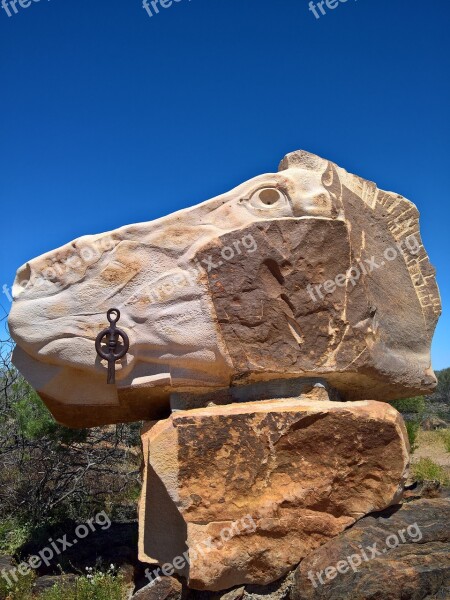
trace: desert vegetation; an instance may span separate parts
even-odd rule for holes
[[[14,557],[16,563],[26,559],[30,544],[37,548],[49,545],[48,540],[60,532],[70,532],[78,523],[87,521],[103,510],[112,523],[136,521],[136,503],[140,488],[140,423],[128,424],[80,430],[66,428],[56,423],[39,397],[11,363],[12,341],[7,339],[0,342],[0,555]],[[123,582],[109,564],[102,564],[101,557],[94,559],[93,571],[85,572],[62,557],[47,569],[48,573],[60,571],[64,567],[76,572],[79,576],[70,588],[57,586],[42,592],[38,597],[47,600],[118,600],[123,597]],[[10,585],[0,576],[0,600],[28,600],[31,596],[37,573],[32,572]]]
[[[417,397],[400,400],[391,403],[404,417],[412,452],[412,476],[419,481],[438,481],[443,485],[450,485],[450,367],[437,372],[438,384],[436,391],[429,397]]]

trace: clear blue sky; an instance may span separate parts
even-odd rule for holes
[[[1,204],[0,285],[12,283],[16,268],[29,259],[83,235],[107,230],[129,223],[150,220],[214,196],[257,174],[276,170],[278,162],[286,152],[301,148],[321,155],[387,189],[403,194],[419,206],[424,243],[437,270],[444,308],[433,347],[434,368],[450,367],[449,321],[450,293],[449,237],[450,101],[450,4],[448,0],[348,0],[318,19],[308,10],[308,0],[182,0],[150,18],[142,7],[142,0],[40,0],[10,16],[0,9],[0,149],[1,155],[0,200]],[[9,311],[9,301],[0,292],[2,306]]]

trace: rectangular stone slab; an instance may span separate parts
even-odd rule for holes
[[[249,583],[266,584],[279,578],[293,567],[313,549],[324,543],[368,513],[383,509],[397,502],[401,495],[409,463],[409,445],[402,417],[390,405],[375,401],[335,402],[302,398],[294,398],[226,405],[176,412],[168,419],[146,427],[142,435],[145,462],[143,490],[140,507],[140,559],[145,562],[173,564],[176,557],[189,556],[189,565],[176,560],[176,571],[187,578],[192,589],[218,590]]]

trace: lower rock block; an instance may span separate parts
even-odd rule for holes
[[[450,499],[438,498],[417,500],[392,509],[363,518],[352,528],[322,546],[303,561],[295,573],[291,599],[296,600],[410,600],[433,599],[448,600],[450,596]]]
[[[140,560],[163,566],[163,575],[179,574],[187,578],[189,588],[216,591],[242,584],[267,584],[280,578],[310,553],[370,512],[384,509],[400,500],[409,465],[409,445],[403,421],[398,412],[388,404],[373,401],[345,402],[306,400],[296,398],[217,406],[174,413],[169,419],[146,427],[142,435],[145,462],[143,491],[140,506]]]

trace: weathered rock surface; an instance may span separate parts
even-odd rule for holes
[[[243,596],[243,600],[289,600],[295,573],[296,572],[292,571],[281,579],[266,586],[252,585],[245,586],[245,592]],[[208,600],[204,598],[203,600]]]
[[[140,511],[140,560],[166,564],[165,576],[177,572],[187,578],[189,587],[196,589],[221,590],[248,583],[266,584],[278,579],[312,551],[368,513],[382,509],[398,501],[407,474],[409,446],[402,418],[390,405],[373,401],[341,402],[295,398],[227,405],[178,412],[143,432],[145,469]]]
[[[422,429],[426,431],[430,431],[449,428],[449,424],[444,420],[437,417],[429,417],[424,420],[422,424]]]
[[[446,600],[450,599],[450,499],[423,499],[396,507],[377,515],[371,515],[361,520],[349,530],[319,548],[302,562],[296,572],[291,600],[420,600],[432,598]]]
[[[181,600],[182,594],[182,584],[176,579],[172,577],[161,577],[159,580],[145,586],[132,596],[132,600]]]
[[[155,419],[167,416],[171,393],[204,393],[272,379],[314,377],[327,380],[346,400],[371,399],[387,400],[432,391],[436,381],[430,364],[430,343],[441,307],[433,270],[420,240],[417,208],[404,197],[377,189],[376,185],[351,174],[328,161],[300,150],[284,158],[277,173],[260,175],[221,196],[153,222],[127,226],[105,234],[84,237],[33,260],[19,269],[13,290],[14,302],[8,323],[17,345],[14,355],[15,364],[37,390],[57,420],[70,426],[89,426],[130,420]],[[106,364],[97,356],[94,342],[97,334],[106,326],[106,311],[114,306],[122,311],[120,325],[131,339],[130,351],[117,367],[117,386],[106,384]]]
[[[414,481],[411,485],[406,484],[403,499],[406,502],[421,499],[428,499],[442,497],[450,497],[449,490],[446,488],[442,488],[441,483],[435,480],[427,480],[420,482]]]

